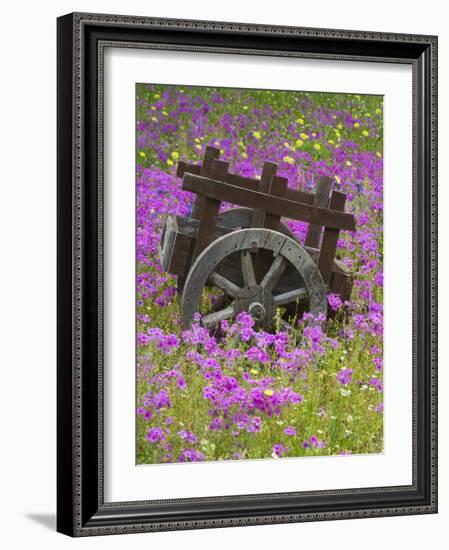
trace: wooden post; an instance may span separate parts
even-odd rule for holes
[[[205,150],[203,161],[199,171],[199,175],[206,177],[212,177],[212,164],[214,160],[219,159],[220,154],[220,150],[211,146],[207,146]],[[204,196],[200,195],[196,195],[193,206],[192,211],[191,218],[196,219],[200,219],[200,214],[204,200]]]
[[[324,231],[323,238],[318,261],[318,267],[326,286],[329,286],[336,252],[339,235],[339,230],[337,229],[326,227]],[[329,203],[329,209],[336,211],[343,212],[345,207],[346,195],[343,193],[337,191],[333,191]]]
[[[256,278],[260,281],[267,272],[271,265],[273,260],[273,255],[270,251],[264,250],[259,250],[256,257],[255,266]],[[269,190],[267,192],[271,195],[279,197],[283,197],[287,188],[288,180],[285,178],[274,175],[271,179]],[[263,228],[279,231],[281,216],[265,212],[263,214]]]
[[[272,179],[276,174],[278,168],[277,164],[267,161],[265,161],[263,167],[261,177],[257,190],[264,193],[270,193],[270,190]],[[258,209],[259,210],[254,210],[252,223],[252,227],[264,227],[264,223],[266,214],[264,210]]]
[[[330,177],[322,176],[319,180],[314,198],[313,205],[324,208],[328,207],[329,197],[331,190],[332,180]],[[308,229],[305,241],[305,245],[314,248],[319,248],[322,226],[310,223]]]
[[[202,199],[201,208],[199,214],[199,224],[196,242],[193,255],[193,260],[214,240],[217,222],[221,201],[202,195]],[[229,163],[224,161],[213,159],[210,164],[208,176],[218,181],[223,181],[228,171]]]
[[[286,191],[288,182],[287,178],[282,177],[278,176],[273,176],[269,190],[269,194],[277,197],[283,197]],[[277,231],[279,230],[281,216],[273,214],[265,213],[264,228],[271,229]]]

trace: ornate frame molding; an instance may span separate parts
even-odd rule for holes
[[[58,531],[75,536],[83,536],[166,530],[189,529],[429,513],[437,512],[437,186],[437,38],[433,36],[245,24],[76,13],[58,19],[58,418]],[[156,520],[150,510],[157,501],[110,503],[103,502],[102,455],[103,277],[102,271],[103,215],[103,54],[105,46],[279,56],[287,56],[413,64],[414,150],[413,159],[414,200],[413,213],[414,252],[413,256],[414,332],[413,354],[414,382],[414,447],[413,484],[409,487],[396,487],[197,499],[179,499],[162,502],[187,511],[194,503],[222,503],[229,510],[232,503],[235,517],[199,517],[192,512],[190,520],[178,520],[167,517]],[[325,511],[319,504],[290,513],[251,513],[250,505],[256,496],[261,501],[296,497],[339,502],[334,511]],[[87,347],[86,326],[94,321],[86,313],[86,300],[96,299],[97,325],[96,358],[92,357],[93,346]],[[144,32],[159,31],[172,36],[171,42],[130,40],[128,35],[137,29]],[[306,46],[302,49],[271,48],[278,37],[290,38]],[[84,111],[87,101],[96,102],[97,119],[88,129]],[[87,430],[83,420],[86,410],[97,413],[96,433]],[[96,213],[86,214],[86,199],[93,200],[92,189],[85,186],[95,182]],[[429,405],[421,412],[418,390],[424,382]],[[391,496],[391,502],[369,502],[369,495],[376,496],[380,491]],[[202,44],[177,43],[176,31],[189,34],[190,39]],[[95,251],[87,248],[84,237],[86,231],[96,238]],[[330,41],[338,41],[340,53],[327,52]],[[228,46],[229,38],[247,43],[250,47]],[[90,41],[88,34],[102,31],[102,38]],[[87,373],[86,364],[94,361],[95,373]],[[220,46],[211,44],[211,36],[216,43],[225,38]],[[363,497],[356,506],[352,497]],[[67,140],[67,124],[73,129]],[[425,464],[418,454],[423,452],[424,448]],[[96,269],[92,273],[94,251]],[[253,40],[262,45],[255,48]],[[95,489],[87,487],[94,482]]]

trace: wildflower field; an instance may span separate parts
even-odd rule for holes
[[[383,452],[383,105],[381,96],[192,87],[140,84],[136,88],[137,239],[136,243],[137,301],[137,426],[136,459],[137,464],[377,453]],[[355,215],[356,232],[341,231],[336,255],[355,273],[351,300],[343,304],[337,294],[328,294],[328,309],[334,314],[325,326],[307,316],[294,320],[295,330],[287,332],[280,327],[270,333],[255,329],[253,317],[244,312],[229,321],[223,321],[218,334],[204,328],[198,316],[189,330],[181,329],[180,298],[176,289],[176,277],[163,272],[157,255],[165,213],[190,216],[194,195],[183,191],[176,170],[177,161],[200,162],[207,144],[221,149],[221,158],[230,163],[230,171],[252,178],[260,175],[264,160],[279,163],[278,175],[287,177],[289,187],[313,192],[320,175],[331,176],[334,188],[347,194],[346,211]],[[284,220],[302,244],[307,230],[307,223]],[[211,288],[205,302],[212,305],[217,297]]]

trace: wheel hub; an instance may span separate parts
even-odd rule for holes
[[[270,291],[260,285],[256,285],[242,288],[237,295],[235,301],[235,314],[245,311],[248,312],[253,318],[258,326],[264,329],[268,329],[270,327],[275,310],[274,298]]]

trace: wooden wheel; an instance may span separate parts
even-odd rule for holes
[[[218,325],[220,321],[233,318],[238,312],[247,311],[253,316],[258,327],[268,330],[271,326],[276,309],[303,299],[308,299],[310,313],[327,315],[327,300],[325,287],[318,269],[307,251],[295,240],[277,231],[259,228],[249,228],[234,231],[217,239],[202,251],[193,264],[186,279],[181,301],[183,327],[190,327],[195,312],[199,312],[203,290],[208,284],[220,288],[232,303],[202,317],[202,322],[205,327],[212,328]],[[219,273],[220,263],[237,254],[239,256],[242,286]],[[273,258],[271,265],[261,280],[257,282],[252,255],[259,250],[271,251]],[[280,292],[278,284],[287,266],[293,267],[296,273],[295,283],[289,288]],[[285,329],[292,328],[284,320]]]
[[[251,228],[253,219],[254,211],[253,209],[244,207],[234,207],[236,208],[231,208],[220,213],[217,222],[218,225],[233,228]],[[279,225],[279,232],[288,236],[296,240],[294,235],[290,228],[285,223],[281,221]]]

